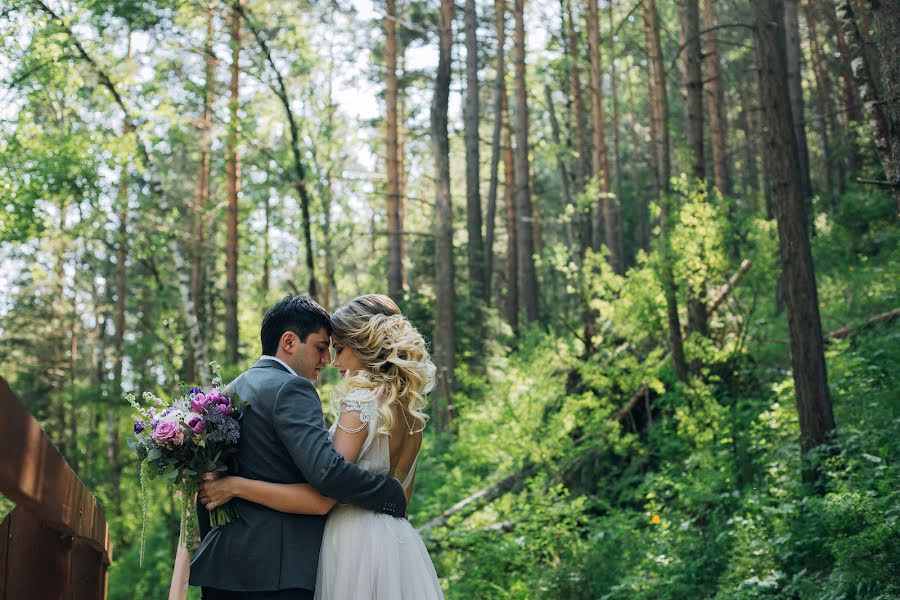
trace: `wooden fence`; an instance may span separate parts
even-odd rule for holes
[[[17,505],[0,524],[0,600],[93,600],[106,598],[108,567],[112,558],[108,526],[97,501],[81,482],[4,380],[0,377],[0,493]]]

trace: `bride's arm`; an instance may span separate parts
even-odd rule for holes
[[[173,568],[173,573],[169,591],[168,600],[185,600],[188,592],[190,568],[190,554],[184,544],[179,544],[177,549],[175,562]]]
[[[327,514],[335,504],[335,500],[325,497],[308,484],[281,484],[249,479],[235,476],[228,476],[212,481],[205,481],[200,484],[200,499],[209,511],[226,503],[235,497],[257,503],[277,511],[296,514],[319,515]]]
[[[235,497],[257,503],[277,511],[298,514],[323,515],[328,513],[336,503],[333,499],[324,496],[308,484],[280,484],[232,476],[201,482],[199,492],[201,500],[209,511],[226,503]],[[348,461],[353,462],[357,460],[367,433],[366,428],[355,411],[340,414],[339,426],[336,430],[333,442],[335,447]]]

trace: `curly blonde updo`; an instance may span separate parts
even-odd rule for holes
[[[370,389],[379,400],[379,409],[383,422],[382,432],[389,433],[395,421],[394,405],[399,404],[404,414],[413,420],[406,423],[410,434],[423,430],[428,417],[423,411],[427,404],[425,395],[434,388],[435,365],[431,361],[422,335],[401,313],[395,302],[385,295],[371,294],[358,297],[335,311],[332,316],[333,335],[336,342],[352,348],[367,369],[350,375],[338,389],[339,396],[355,388]]]

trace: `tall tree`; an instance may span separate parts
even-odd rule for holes
[[[753,3],[753,25],[757,62],[760,72],[760,96],[766,122],[766,152],[771,155],[772,172],[780,253],[789,323],[792,370],[800,423],[802,451],[807,458],[811,450],[824,443],[835,426],[828,387],[816,283],[807,227],[807,202],[803,195],[798,144],[793,132],[793,120],[787,88],[786,44],[783,0],[761,0]],[[808,482],[817,479],[816,466],[808,463],[803,476]]]
[[[720,56],[714,0],[703,0],[704,48],[706,76],[707,103],[711,134],[714,177],[716,186],[723,195],[732,194],[727,145],[727,118],[725,109],[724,82],[720,62]]]
[[[647,0],[643,6],[644,33],[647,44],[651,114],[651,135],[653,139],[653,147],[656,196],[660,204],[660,237],[661,259],[660,269],[662,285],[666,302],[669,344],[676,373],[680,380],[687,381],[688,371],[684,353],[670,245],[670,191],[671,169],[668,126],[669,113],[665,71],[660,40],[660,20],[655,0]]]
[[[482,233],[482,213],[480,189],[479,118],[479,102],[477,16],[475,0],[465,0],[464,21],[466,52],[466,96],[464,110],[464,130],[466,154],[467,232],[467,249],[469,280],[472,297],[486,304],[488,300],[484,294],[485,265],[484,248]]]
[[[818,6],[814,0],[806,0],[803,5],[808,30],[810,51],[810,63],[813,68],[815,84],[815,120],[821,143],[823,159],[823,178],[828,188],[828,193],[834,209],[841,193],[844,177],[843,162],[835,160],[832,145],[833,137],[837,131],[836,111],[831,91],[831,79],[828,67],[828,60],[819,37],[818,26]]]
[[[395,0],[386,0],[386,13],[384,18],[385,42],[385,68],[386,131],[387,201],[388,261],[388,293],[392,298],[399,299],[403,297],[404,280],[403,276],[402,231],[403,227],[400,216],[400,168],[398,124],[397,35],[397,13]]]
[[[706,182],[706,168],[704,147],[703,104],[702,49],[700,27],[699,0],[686,0],[683,6],[682,17],[682,30],[685,41],[685,78],[687,125],[686,135],[690,154],[690,171],[695,182]],[[709,332],[705,298],[705,284],[698,287],[689,286],[687,303],[688,315],[688,329],[705,335]]]
[[[586,181],[591,178],[592,166],[592,159],[588,137],[588,124],[585,112],[580,73],[580,54],[578,50],[577,35],[573,14],[573,4],[576,0],[565,0],[567,26],[567,58],[569,62],[570,90],[575,113],[575,123],[574,127],[576,135],[580,169],[577,170],[578,177],[577,182],[579,188],[583,188]]]
[[[615,272],[622,273],[622,264],[616,247],[615,221],[610,193],[610,183],[605,131],[605,121],[603,105],[602,88],[601,47],[600,42],[597,0],[587,0],[588,8],[587,18],[591,66],[591,96],[593,139],[592,164],[594,173],[598,180],[599,196],[595,201],[592,219],[592,247],[598,251],[604,240],[609,253],[609,261]]]
[[[241,13],[233,7],[230,17],[231,59],[229,93],[229,122],[226,146],[226,166],[228,205],[226,264],[225,323],[226,355],[230,364],[235,365],[239,360],[238,341],[238,293],[237,272],[238,250],[238,195],[240,187],[240,161],[238,143],[240,133],[239,100],[239,84],[241,41],[240,25]]]
[[[794,134],[797,140],[804,197],[811,199],[813,195],[810,176],[809,155],[805,126],[806,120],[804,114],[805,106],[802,88],[801,53],[799,27],[799,0],[784,0],[785,16],[788,88],[794,125]]]
[[[213,94],[215,87],[215,72],[216,60],[213,52],[214,20],[213,4],[207,4],[206,9],[207,28],[204,48],[205,76],[202,114],[198,124],[200,139],[200,157],[197,180],[197,192],[195,197],[193,242],[194,246],[192,281],[192,290],[197,318],[203,328],[206,323],[206,316],[203,308],[204,266],[207,253],[206,246],[206,231],[209,225],[206,220],[206,213],[209,202],[210,157],[212,142],[212,114]]]
[[[506,319],[513,331],[517,333],[519,329],[520,297],[520,290],[518,274],[519,270],[519,220],[517,216],[514,155],[512,141],[512,126],[509,114],[509,105],[505,85],[502,90],[501,103],[503,133],[501,142],[502,146],[504,173],[504,202],[506,209],[507,253],[506,275],[507,283],[506,304]]]
[[[616,34],[614,0],[607,0],[607,12],[609,24],[609,40],[610,92],[612,111],[613,159],[614,168],[615,194],[613,201],[613,208],[614,224],[613,229],[615,236],[614,243],[616,247],[616,253],[621,264],[621,273],[625,268],[623,222],[622,212],[623,196],[623,182],[624,178],[621,172],[620,133],[620,125],[618,94],[617,82],[619,78],[616,63]]]
[[[516,225],[517,230],[519,290],[526,321],[532,323],[538,319],[538,296],[536,272],[534,260],[534,223],[531,199],[528,135],[528,115],[525,54],[524,0],[514,0],[514,15],[515,27],[513,60],[515,72],[515,150],[514,154]]]
[[[497,37],[496,62],[496,74],[494,104],[494,120],[492,134],[492,147],[490,169],[490,179],[487,204],[485,250],[484,297],[490,302],[492,291],[493,251],[495,232],[496,210],[499,181],[499,167],[501,156],[501,132],[506,112],[506,87],[505,80],[506,66],[505,62],[506,18],[506,0],[495,0],[494,8],[495,14],[495,25]]]
[[[556,115],[552,93],[549,86],[545,86],[545,100],[547,104],[553,142],[557,150],[556,155],[557,167],[564,206],[568,207],[572,205],[572,199],[569,182],[569,175],[563,155],[560,128]],[[565,238],[567,246],[571,248],[574,246],[574,234],[571,221],[567,221],[565,228]]]
[[[455,367],[454,299],[455,295],[452,232],[452,211],[450,187],[450,171],[448,125],[448,114],[453,36],[452,26],[454,15],[453,0],[441,0],[438,24],[439,59],[433,100],[431,108],[431,133],[434,159],[436,190],[435,275],[436,287],[436,305],[434,343],[436,365],[438,370],[439,402],[434,409],[435,426],[439,432],[448,428]]]

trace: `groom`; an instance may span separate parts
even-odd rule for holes
[[[266,311],[261,328],[263,355],[254,366],[237,377],[228,387],[248,403],[241,422],[241,435],[231,474],[278,483],[308,483],[332,499],[401,518],[406,510],[405,495],[399,483],[391,477],[369,473],[344,460],[329,440],[317,391],[311,382],[316,380],[322,367],[330,362],[331,318],[324,308],[305,296],[288,296]],[[313,599],[320,548],[325,522],[325,516],[287,514],[235,498],[239,520],[207,532],[191,563],[190,584],[203,587],[204,600],[247,599]]]

